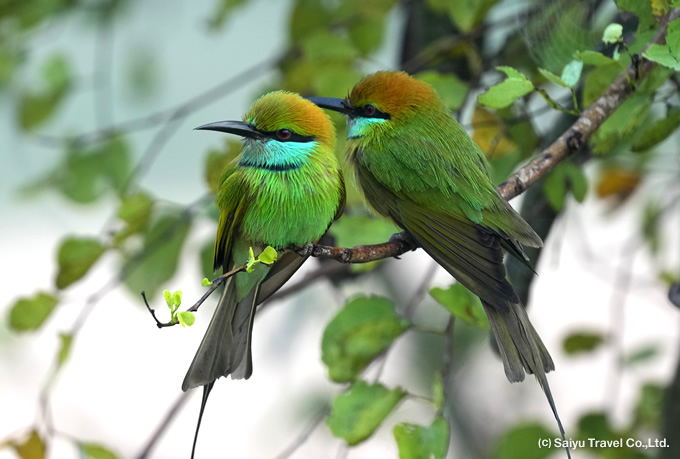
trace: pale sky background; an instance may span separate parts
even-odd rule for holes
[[[623,248],[638,229],[641,209],[639,194],[618,212],[607,215],[608,203],[596,199],[592,190],[583,205],[571,201],[547,242],[532,295],[530,317],[553,356],[558,370],[549,379],[568,437],[581,413],[614,405],[617,421],[627,419],[643,382],[667,382],[673,374],[680,340],[680,312],[671,306],[644,247],[637,252],[628,296],[617,296],[614,280]],[[38,394],[58,348],[58,333],[69,329],[83,307],[85,298],[112,277],[117,264],[108,254],[84,280],[68,290],[53,317],[36,333],[14,334],[7,330],[6,315],[15,298],[53,289],[56,247],[64,234],[97,235],[116,205],[113,199],[82,207],[50,192],[31,199],[19,198],[18,187],[48,170],[61,153],[31,141],[15,127],[13,94],[1,93],[0,98],[0,216],[0,276],[3,294],[0,304],[0,439],[31,427],[38,412]],[[181,382],[209,320],[212,306],[201,309],[195,327],[157,330],[139,298],[118,287],[97,305],[74,344],[73,351],[52,392],[52,411],[58,431],[110,447],[125,459],[138,453],[179,393]],[[253,345],[254,375],[248,382],[220,379],[212,392],[199,437],[198,457],[275,457],[303,430],[320,405],[314,401],[329,399],[343,387],[329,382],[320,355],[321,333],[340,305],[340,297],[359,291],[382,292],[368,277],[337,295],[326,282],[317,283],[300,295],[268,307],[256,320]],[[214,2],[130,2],[124,20],[116,24],[114,43],[114,120],[121,121],[173,106],[284,49],[289,3],[254,0],[234,14],[223,31],[212,34],[203,31]],[[173,202],[190,203],[204,193],[203,162],[208,147],[221,145],[224,137],[191,130],[210,121],[240,118],[256,95],[273,79],[267,73],[244,87],[189,116],[178,128],[142,182],[144,189]],[[554,419],[539,387],[533,380],[514,385],[507,384],[500,361],[492,358],[485,342],[478,350],[483,363],[468,361],[452,380],[469,391],[469,399],[479,400],[479,413],[469,421],[473,426],[495,418],[499,432],[518,419],[539,420],[554,430]],[[607,331],[613,307],[624,311],[623,346],[624,354],[648,344],[659,345],[660,356],[623,373],[618,400],[611,400],[609,373],[615,359],[608,347],[583,357],[569,358],[561,350],[562,339],[573,330]],[[77,16],[57,25],[48,25],[37,35],[24,80],[34,82],[43,58],[63,48],[84,85],[93,70],[94,35]],[[398,457],[391,430],[398,421],[430,423],[433,413],[427,405],[410,399],[399,406],[370,440],[349,451],[350,458]],[[201,394],[196,390],[152,453],[154,458],[185,458],[189,455]],[[95,128],[93,89],[82,86],[52,121],[38,131],[56,135]],[[183,290],[185,301],[202,295],[197,253],[200,243],[215,230],[206,219],[195,224],[184,249],[187,261],[166,288]],[[412,333],[405,334],[391,352],[381,381],[390,387],[401,384],[417,393],[428,392],[409,371],[420,356],[414,354]],[[149,101],[134,101],[125,86],[127,55],[142,50],[150,55],[158,77],[158,87]],[[420,250],[388,263],[388,269],[404,279],[395,298],[408,298],[431,262]],[[402,16],[397,10],[390,15],[386,45],[364,71],[396,66]],[[294,457],[335,457],[340,444],[322,424]],[[663,254],[666,266],[677,268],[680,249],[677,214],[663,226],[672,243]],[[78,457],[70,442],[59,438],[50,445],[50,458]],[[444,325],[444,311],[428,298],[418,317]],[[130,135],[137,157],[145,149],[156,129]],[[642,188],[660,193],[670,176],[660,169]],[[440,269],[432,285],[449,286],[451,278]],[[584,256],[584,241],[594,254],[593,261]],[[8,449],[0,450],[0,459],[15,457]],[[309,262],[298,276],[314,269],[315,262]],[[673,139],[660,147],[670,150]],[[573,458],[587,457],[574,450]],[[489,393],[499,404],[489,404]],[[154,303],[162,311],[162,299]]]

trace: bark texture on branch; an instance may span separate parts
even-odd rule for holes
[[[600,97],[587,107],[575,122],[554,142],[526,165],[497,187],[499,194],[507,200],[519,195],[563,160],[581,148],[597,130],[627,98],[634,90],[636,85],[644,79],[657,64],[641,57],[631,64],[609,87]],[[406,233],[401,233],[387,242],[379,244],[358,246],[351,248],[342,248],[320,245],[314,245],[310,256],[328,258],[344,263],[364,263],[399,256],[418,247]],[[643,52],[652,44],[664,43],[668,23],[680,17],[680,8],[675,8],[663,21],[661,28],[646,45]],[[304,251],[304,247],[298,247],[298,251]]]

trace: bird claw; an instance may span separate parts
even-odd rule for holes
[[[391,235],[389,239],[390,243],[396,242],[401,243],[410,247],[411,247],[411,250],[415,250],[417,246],[417,243],[413,237],[409,233],[405,232],[396,233]]]
[[[307,257],[311,256],[312,253],[314,248],[314,244],[310,243],[307,243],[300,249],[295,252],[301,257]]]

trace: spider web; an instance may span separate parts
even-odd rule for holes
[[[530,3],[519,18],[521,26],[521,35],[532,58],[538,65],[559,75],[563,67],[573,59],[573,52],[581,50],[592,49],[598,44],[601,36],[599,30],[595,30],[593,18],[603,1],[595,0],[539,0]]]

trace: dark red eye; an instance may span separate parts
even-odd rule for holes
[[[377,111],[375,107],[373,105],[369,104],[368,104],[363,107],[363,115],[368,117],[372,117],[376,112]]]
[[[287,140],[291,138],[292,132],[288,129],[281,129],[276,132],[276,134],[277,138],[281,140]]]

